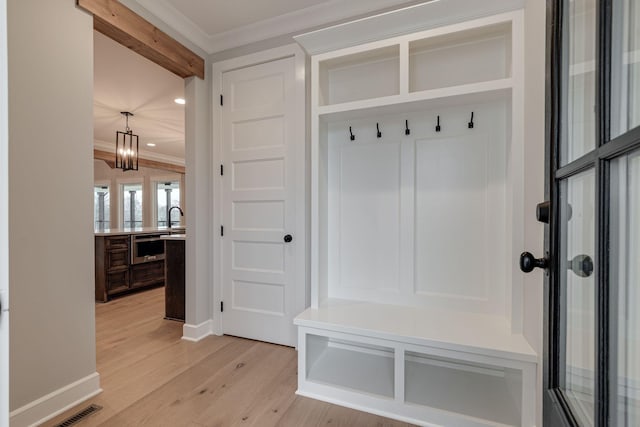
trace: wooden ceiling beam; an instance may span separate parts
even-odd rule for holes
[[[118,42],[166,69],[183,78],[194,76],[204,79],[205,75],[204,64],[204,59],[193,52],[140,16],[116,0],[77,0],[78,6],[94,15],[94,29]]]
[[[138,163],[139,167],[145,167],[163,170],[178,173],[185,174],[185,167],[180,165],[157,161],[142,158],[138,158]],[[104,151],[102,150],[94,149],[94,159],[98,160],[102,160],[106,162],[112,169],[115,168],[115,152]]]

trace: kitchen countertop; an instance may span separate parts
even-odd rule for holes
[[[186,240],[186,234],[172,234],[168,235],[165,235],[161,236],[161,240],[182,240],[182,241]]]
[[[149,227],[127,228],[114,228],[94,229],[95,236],[107,236],[124,235],[139,234],[150,233],[165,232],[169,233],[173,231],[174,232],[185,233],[185,227],[178,226],[170,228],[166,227]]]

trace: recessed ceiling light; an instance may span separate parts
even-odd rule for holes
[[[154,143],[147,143],[146,145],[150,147],[154,147],[157,145]]]
[[[176,98],[175,100],[174,98],[174,102],[181,105],[184,105],[186,102],[184,98]]]

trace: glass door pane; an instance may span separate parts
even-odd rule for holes
[[[595,288],[593,260],[595,251],[595,173],[593,169],[565,179],[560,186],[561,218],[560,268],[561,318],[560,387],[572,409],[573,414],[580,422],[581,426],[594,426],[595,358]]]
[[[624,0],[613,2],[612,60],[611,64],[612,76],[612,104],[611,137],[615,138],[623,133],[640,125],[640,0]]]
[[[617,369],[612,369],[612,408],[611,412],[616,419],[614,425],[627,427],[640,426],[640,261],[640,150],[616,160],[612,163],[611,229],[611,265],[612,303],[618,307],[612,311],[613,336],[618,335],[611,350],[617,355],[613,363],[617,364]]]
[[[567,125],[563,130],[563,135],[560,156],[561,165],[565,165],[578,158],[595,148],[596,144],[596,115],[595,111],[596,87],[596,0],[574,0],[564,2],[566,17],[564,25],[564,38],[565,48],[563,73],[564,79],[563,86],[565,90],[563,102],[564,106],[564,114]]]

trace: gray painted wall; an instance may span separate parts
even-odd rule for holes
[[[96,372],[93,288],[94,279],[92,205],[93,159],[93,24],[90,16],[76,8],[74,0],[8,0],[9,103],[9,204],[10,290],[12,298],[10,334],[10,406],[13,410]]]
[[[213,300],[213,272],[212,267],[214,256],[218,256],[212,245],[213,178],[211,173],[218,168],[212,165],[211,128],[212,115],[211,110],[211,64],[206,62],[206,81],[193,77],[185,79],[185,92],[186,106],[185,126],[186,194],[186,205],[185,218],[188,224],[185,259],[186,267],[185,275],[186,287],[186,324],[193,326],[200,325],[214,318]]]
[[[543,257],[544,226],[536,221],[535,212],[536,205],[544,199],[545,112],[546,8],[546,2],[539,0],[527,0],[525,6],[525,121],[524,125],[525,133],[525,249],[539,257]],[[525,275],[523,292],[524,310],[523,334],[538,353],[540,362],[538,373],[537,425],[542,425],[542,361],[543,343],[542,330],[544,275],[541,269]]]

